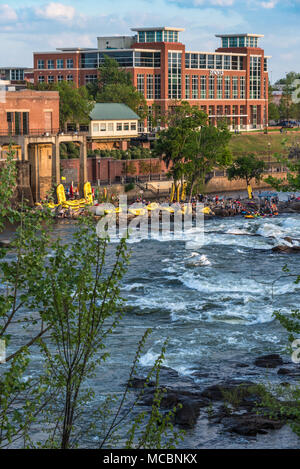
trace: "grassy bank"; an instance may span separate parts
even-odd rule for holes
[[[253,153],[259,156],[268,155],[272,155],[276,153],[286,153],[287,149],[281,144],[286,138],[288,146],[289,145],[300,143],[300,132],[287,132],[287,134],[273,133],[274,132],[266,134],[261,133],[233,134],[230,144],[231,151],[236,156],[241,156],[246,154]]]

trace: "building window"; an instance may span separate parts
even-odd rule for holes
[[[267,72],[268,70],[268,61],[265,57],[264,59],[264,72]]]
[[[94,123],[93,126],[93,131],[94,133],[98,133],[99,131],[99,124]]]
[[[225,79],[225,99],[230,99],[231,97],[231,78],[228,76],[226,76]]]
[[[200,69],[206,69],[207,67],[206,61],[207,57],[206,54],[200,54],[200,60],[199,65]]]
[[[245,77],[240,77],[240,99],[245,99]]]
[[[222,76],[218,76],[217,79],[217,99],[222,99],[223,97],[223,78]]]
[[[234,47],[234,48],[238,47],[238,38],[236,37],[229,37],[229,47]]]
[[[228,48],[228,46],[229,38],[227,37],[223,37],[222,40],[222,48]]]
[[[198,69],[199,67],[199,54],[191,54],[191,68]]]
[[[116,126],[116,130],[118,131],[122,131],[123,128],[122,123],[117,123]]]
[[[190,99],[190,75],[186,75],[185,80],[185,97],[186,99]]]
[[[261,57],[254,56],[250,56],[250,99],[260,99],[261,97]]]
[[[94,83],[97,82],[98,76],[97,78],[97,74],[92,74],[94,75],[86,75],[85,78],[85,82],[86,84],[90,83]]]
[[[124,131],[129,131],[129,123],[124,123]]]
[[[130,126],[130,130],[132,131],[136,131],[136,123],[131,123]]]
[[[161,76],[160,74],[156,74],[155,77],[155,99],[161,99]]]
[[[239,66],[239,62],[238,58],[239,60],[238,56],[232,56],[232,64],[231,69],[234,70],[238,70]]]
[[[198,99],[198,75],[192,75],[192,99]]]
[[[201,99],[206,99],[207,93],[207,86],[206,81],[207,83],[207,77],[204,75],[203,74],[200,78],[201,95]]]
[[[106,123],[100,123],[100,130],[101,132],[105,132],[106,130]]]
[[[44,83],[45,81],[45,76],[39,76],[38,79],[39,84],[40,83]]]
[[[215,69],[215,56],[213,55],[208,55],[208,69]]]
[[[108,123],[108,125],[107,129],[109,132],[113,132],[114,130],[114,123]]]
[[[57,59],[56,62],[56,68],[59,69],[63,69],[64,67],[64,60],[62,59]]]
[[[67,59],[67,68],[70,69],[74,68],[74,64],[73,59],[69,59],[71,58]]]
[[[191,68],[190,63],[190,58],[191,54],[187,53],[185,55],[185,68]]]
[[[58,75],[57,80],[59,82],[60,82],[64,81],[64,77],[62,75]]]
[[[222,69],[222,55],[216,55],[216,69]]]
[[[54,69],[54,60],[51,59],[47,61],[47,68],[50,69]]]
[[[209,79],[209,99],[215,99],[215,76],[210,76]]]
[[[29,132],[29,112],[23,112],[23,135],[27,135]]]
[[[230,70],[231,68],[231,56],[224,55],[224,69],[226,70]]]
[[[73,82],[73,75],[67,75],[67,81],[69,82]]]
[[[232,98],[234,99],[238,99],[238,77],[236,76],[235,75],[232,79]]]
[[[149,74],[147,74],[147,99],[153,99],[153,75]]]
[[[145,83],[144,74],[138,74],[137,77],[137,91],[143,95],[144,97],[145,93]]]
[[[24,70],[16,69],[12,69],[10,75],[10,79],[13,81],[23,81],[24,79]]]
[[[52,75],[48,76],[48,82],[49,84],[53,84],[54,82],[54,76],[50,76]]]
[[[143,67],[160,68],[161,61],[160,60],[160,52],[142,52],[134,51],[134,67]],[[127,67],[133,67],[133,56],[128,54],[133,54],[133,52],[123,52],[122,54],[126,54],[123,58],[120,52],[114,54],[114,56],[112,52],[107,54],[113,58],[118,62],[120,66]]]
[[[38,62],[38,69],[44,69],[45,67],[44,65],[45,63],[43,59],[39,59]]]
[[[181,91],[181,59],[182,55],[181,52],[169,52],[168,55],[168,99],[181,99],[182,92]]]

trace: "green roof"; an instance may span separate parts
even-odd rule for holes
[[[135,120],[140,118],[133,110],[126,105],[121,103],[96,103],[93,109],[90,114],[90,119],[93,120]]]

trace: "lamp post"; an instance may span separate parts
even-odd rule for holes
[[[271,154],[270,156],[271,148],[271,143],[269,140],[268,145],[268,157],[269,173],[271,168],[270,166],[271,164]]]

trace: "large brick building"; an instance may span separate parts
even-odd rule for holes
[[[259,40],[264,36],[255,34],[217,35],[221,40],[221,47],[214,52],[186,51],[185,45],[179,40],[179,34],[184,30],[180,28],[156,27],[158,28],[133,28],[134,36],[106,37],[98,37],[98,47],[94,49],[70,48],[58,49],[54,52],[34,52],[34,83],[44,82],[53,83],[65,80],[72,82],[78,87],[97,80],[98,68],[103,62],[105,54],[112,57],[123,67],[132,72],[134,86],[146,97],[149,113],[148,123],[140,123],[140,131],[151,131],[151,117],[154,103],[156,112],[163,112],[177,100],[186,100],[204,110],[209,116],[211,123],[215,125],[218,119],[225,118],[233,129],[248,130],[265,127],[268,122],[268,74],[267,57],[259,46]]]

